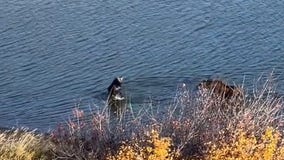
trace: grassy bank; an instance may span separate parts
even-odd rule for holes
[[[91,117],[87,116],[85,112],[76,107],[72,112],[73,117],[69,119],[67,124],[59,125],[50,135],[46,136],[40,135],[33,132],[23,132],[18,130],[14,131],[4,132],[0,134],[0,159],[56,159],[60,160],[71,159],[77,160],[94,159],[118,160],[139,159],[159,160],[170,159],[263,159],[283,159],[284,155],[283,122],[283,110],[284,104],[281,97],[275,97],[271,94],[274,92],[269,82],[263,84],[261,89],[257,88],[252,94],[243,99],[222,100],[214,98],[209,94],[203,93],[195,96],[187,90],[187,87],[183,85],[178,88],[172,103],[162,108],[156,108],[152,106],[146,106],[139,112],[132,113],[130,109],[125,110],[121,115],[115,116],[109,112],[107,106],[93,112]]]

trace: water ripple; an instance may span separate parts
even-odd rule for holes
[[[283,4],[268,2],[260,3],[249,1],[232,1],[212,2],[202,1],[196,2],[186,1],[93,1],[39,1],[19,1],[13,0],[8,3],[1,3],[0,18],[0,103],[1,107],[0,126],[26,126],[38,128],[51,127],[62,121],[66,120],[72,109],[76,103],[83,103],[82,108],[87,110],[91,103],[101,104],[105,101],[106,88],[115,76],[121,75],[125,76],[125,88],[132,98],[133,104],[138,106],[151,96],[158,101],[167,101],[172,97],[178,83],[187,83],[194,87],[202,79],[218,76],[236,82],[243,82],[243,76],[252,81],[261,74],[270,72],[274,69],[281,82],[284,78],[282,74],[284,64],[283,47],[284,38],[283,25]],[[279,87],[279,93],[284,88]],[[247,82],[249,87],[251,82]]]

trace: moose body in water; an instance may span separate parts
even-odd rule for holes
[[[245,95],[242,87],[235,86],[233,85],[229,85],[226,83],[220,80],[205,80],[200,83],[199,83],[198,87],[202,97],[206,98],[202,100],[206,103],[206,106],[209,106],[208,110],[213,109],[210,111],[223,111],[231,115],[237,113],[242,110],[243,107],[242,107],[245,101]]]
[[[121,91],[121,87],[123,82],[123,77],[116,77],[112,82],[108,88],[108,97],[107,102],[111,110],[117,113],[120,113],[125,107],[125,98],[122,93]]]
[[[215,96],[220,97],[220,98],[228,100],[234,98],[244,98],[244,93],[243,88],[232,85],[228,85],[224,82],[220,80],[205,80],[200,83],[199,83],[198,87],[200,91],[208,90],[206,91],[208,91]]]

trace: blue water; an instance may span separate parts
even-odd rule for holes
[[[0,126],[6,127],[21,126],[43,129],[52,128],[59,122],[67,120],[72,108],[78,103],[86,112],[96,104],[101,105],[105,99],[106,89],[114,77],[121,75],[125,77],[125,89],[133,104],[142,104],[144,99],[152,98],[159,101],[167,101],[173,96],[177,85],[184,82],[193,87],[202,79],[218,77],[238,84],[242,83],[249,88],[260,75],[267,75],[273,71],[279,93],[283,94],[284,84],[284,1],[278,0],[267,1],[251,0],[211,1],[207,0],[197,1],[125,0],[98,0],[94,1],[54,0],[0,0]]]

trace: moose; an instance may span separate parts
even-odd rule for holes
[[[125,106],[125,98],[122,93],[121,91],[121,87],[123,82],[123,77],[116,77],[112,82],[107,89],[108,91],[108,96],[107,101],[108,105],[111,109],[112,111],[116,113],[120,113]]]
[[[199,83],[198,87],[200,91],[202,91],[206,90],[210,92],[215,96],[220,97],[220,98],[228,100],[234,98],[244,98],[244,93],[243,88],[232,85],[226,85],[228,84],[220,80],[214,80],[210,79],[208,80],[204,80],[200,83]]]

